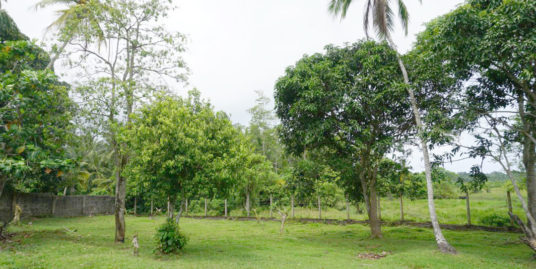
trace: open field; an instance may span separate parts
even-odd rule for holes
[[[535,268],[536,262],[531,258],[532,252],[516,238],[520,235],[511,233],[467,232],[445,231],[446,236],[459,252],[455,257],[437,252],[431,229],[409,227],[385,227],[383,240],[370,240],[368,227],[364,225],[337,225],[288,223],[284,235],[279,235],[279,222],[267,222],[181,219],[181,227],[191,240],[182,254],[165,257],[153,253],[154,244],[153,237],[156,227],[164,221],[163,217],[152,219],[145,217],[127,217],[127,243],[123,245],[113,243],[114,223],[113,215],[97,217],[36,219],[19,227],[10,227],[9,231],[16,233],[9,243],[0,243],[0,268],[238,268],[353,268],[365,266],[377,268]],[[133,257],[129,242],[134,234],[138,234],[141,247],[139,257]],[[363,253],[379,253],[383,251],[389,252],[386,258],[375,260],[362,259],[357,256]]]
[[[501,187],[491,188],[489,192],[484,191],[470,195],[472,223],[474,225],[489,225],[481,221],[485,217],[494,214],[508,218],[508,209],[505,189]],[[466,203],[464,199],[436,199],[436,209],[440,223],[445,224],[453,224],[464,225],[467,223],[466,214]],[[404,212],[406,221],[424,222],[429,222],[429,216],[427,200],[423,199],[416,200],[404,199]],[[382,220],[393,222],[400,220],[399,198],[381,198],[381,210]],[[322,218],[329,219],[337,219],[342,220],[347,218],[345,205],[341,204],[338,208],[322,208]],[[309,208],[295,207],[295,218],[318,218],[318,208],[313,206]],[[362,214],[357,213],[355,206],[351,206],[350,211],[350,218],[357,220],[368,220],[365,209],[361,204]],[[512,193],[513,212],[525,220],[520,203],[516,196]],[[245,210],[241,208],[239,209],[230,210],[230,216],[245,216]],[[260,217],[269,217],[269,211],[267,207],[263,207],[258,213]],[[201,216],[205,214],[199,210],[195,212],[190,215]],[[216,212],[209,210],[209,215],[221,215]],[[279,217],[275,210],[272,216]],[[251,216],[255,216],[252,211]]]

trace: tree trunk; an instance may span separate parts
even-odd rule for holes
[[[347,198],[346,201],[346,206],[347,220],[350,220],[350,211],[349,202]]]
[[[404,222],[404,211],[403,200],[403,196],[404,195],[400,194],[400,221],[403,222]]]
[[[321,197],[319,196],[317,196],[318,205],[319,219],[322,219],[322,214],[321,201]]]
[[[414,92],[410,84],[406,68],[400,54],[397,53],[397,58],[409,96],[410,101],[416,124],[417,130],[417,135],[420,141],[425,167],[425,174],[427,186],[428,204],[429,212],[436,242],[440,251],[444,253],[456,253],[456,251],[447,241],[443,235],[439,224],[436,212],[434,200],[432,180],[432,169],[429,155],[427,142],[424,133],[424,128]],[[387,39],[391,47],[396,51],[396,46],[390,35],[387,35]]]
[[[3,191],[5,186],[7,182],[7,177],[3,175],[1,175],[0,178],[0,198],[2,197]]]
[[[175,202],[177,202],[173,199],[169,199],[168,202],[169,206],[167,207],[169,207],[168,218],[172,220],[174,218]]]
[[[370,188],[369,203],[368,218],[369,216],[369,223],[371,231],[371,237],[374,238],[380,238],[382,237],[381,228],[381,222],[379,218],[377,205],[378,206],[376,189],[375,184],[371,184]]]
[[[525,143],[525,148],[523,154],[523,162],[526,170],[526,174],[527,180],[526,179],[528,208],[533,218],[536,218],[536,166],[535,168],[536,156],[535,145],[529,138],[525,138],[526,142]]]
[[[204,214],[206,218],[208,215],[208,207],[207,200],[205,197],[204,202],[205,202],[204,205],[205,205],[204,208]]]
[[[65,40],[67,41],[64,41],[60,48],[57,52],[51,59],[47,65],[46,68],[48,70],[52,70],[54,66],[55,61],[58,59],[61,54],[65,49],[65,48],[69,42],[69,40]],[[0,1],[1,3],[1,0]]]
[[[527,219],[526,225],[519,217],[512,213],[510,213],[510,218],[518,224],[522,230],[525,236],[520,239],[532,249],[532,250],[536,252],[536,221],[529,205],[531,199],[528,199],[528,204],[524,199],[515,179],[512,174],[511,166],[508,157],[508,152],[501,138],[500,131],[496,128],[492,128],[499,139],[500,153],[499,151],[500,156],[494,158],[503,168],[506,172],[513,186],[513,188],[520,202]],[[529,138],[525,136],[523,151],[523,163],[527,171],[527,190],[529,187],[529,178],[530,176],[534,177],[534,162],[536,158],[535,146]],[[525,114],[524,109],[525,106],[522,98],[519,98],[518,103],[518,108],[520,112],[521,118],[524,124],[532,124],[532,121],[527,121],[523,115]],[[534,184],[531,188],[536,188]]]
[[[166,214],[169,219],[170,215],[170,213],[169,215],[170,209],[170,199],[168,195],[167,202],[167,207]]]
[[[376,179],[377,167],[372,171],[370,171],[370,168],[366,169],[361,169],[359,176],[366,208],[368,216],[369,224],[371,231],[371,238],[382,238],[381,229],[381,223],[378,218],[378,214],[377,207],[378,206],[376,188]],[[368,159],[362,158],[360,162],[360,167],[370,167]]]
[[[184,211],[186,217],[188,214],[188,200],[186,197],[185,202],[185,213]]]
[[[381,222],[382,217],[381,214],[381,207],[380,200],[381,198],[378,194],[377,198],[378,210],[377,208],[378,212],[378,218]]]
[[[507,191],[507,199],[508,211],[509,215],[513,214],[513,210],[511,198],[511,195],[510,191]],[[510,218],[510,222],[511,226],[514,226],[514,222],[512,218]]]
[[[246,207],[247,217],[250,217],[250,196],[249,192],[250,191],[246,192]]]
[[[3,191],[4,188],[7,181],[7,177],[4,175],[0,175],[0,198],[2,197]],[[4,231],[8,224],[8,221],[4,221],[6,222],[1,223],[0,228],[0,240],[5,239],[4,235]],[[1,3],[1,0],[0,1]]]
[[[135,197],[134,200],[134,215],[137,215],[137,197]]]
[[[126,179],[123,177],[121,175],[123,159],[124,158],[120,157],[119,164],[116,168],[116,182],[115,205],[115,227],[116,225],[115,242],[124,243],[125,239],[126,226],[125,219],[125,215],[126,211],[125,208],[126,186]]]
[[[294,195],[291,195],[291,217],[294,218],[295,218],[294,203]]]
[[[227,203],[227,199],[225,199],[224,204],[224,214],[226,218],[228,215]]]
[[[274,217],[273,216],[273,196],[274,195],[270,194],[270,218]]]
[[[282,212],[278,209],[279,214],[281,215],[281,219],[280,234],[283,234],[284,230],[284,227],[287,216],[287,213]]]
[[[471,226],[471,220],[470,205],[470,201],[469,192],[466,192],[466,205],[467,221],[467,225],[470,226]]]
[[[154,214],[154,210],[153,212],[154,206],[153,200],[151,197],[150,208],[150,216],[152,217]]]
[[[183,208],[185,204],[184,198],[183,200],[182,198],[181,203],[179,207],[179,210],[175,220],[176,224],[179,224],[181,216],[182,216]]]

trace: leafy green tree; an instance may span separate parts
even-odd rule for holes
[[[319,200],[323,206],[324,205],[334,206],[337,202],[336,193],[336,186],[339,176],[337,172],[332,169],[329,165],[319,160],[320,158],[319,153],[312,150],[308,150],[307,158],[301,158],[296,160],[292,167],[292,173],[286,182],[287,187],[296,201],[303,206],[318,205]]]
[[[66,155],[70,159],[75,160],[78,165],[71,171],[66,174],[67,179],[64,186],[65,190],[70,189],[77,193],[84,194],[112,195],[114,190],[113,171],[113,153],[109,150],[109,146],[105,141],[98,137],[95,133],[89,131],[83,134],[73,134],[67,142],[66,149]],[[75,122],[78,117],[74,114],[74,126],[83,126],[83,123]]]
[[[148,189],[157,189],[162,191],[168,198],[173,206],[178,198],[183,204],[186,198],[200,194],[217,195],[225,195],[236,183],[234,175],[239,166],[239,134],[225,114],[221,112],[214,113],[209,103],[199,103],[193,99],[183,100],[179,98],[164,97],[154,103],[145,107],[138,113],[133,116],[132,127],[125,130],[124,136],[133,151],[132,158],[127,167],[127,173],[139,174],[147,183]],[[176,218],[178,223],[182,209],[182,205]]]
[[[428,195],[428,207],[436,241],[440,250],[445,253],[455,253],[456,251],[446,240],[441,231],[438,220],[433,199],[432,168],[429,155],[428,146],[429,142],[427,138],[418,101],[416,98],[414,90],[411,86],[407,70],[402,57],[397,53],[398,64],[402,74],[411,105],[417,129],[417,133],[423,155]],[[397,47],[391,35],[394,28],[394,15],[390,0],[367,0],[365,8],[364,25],[365,32],[368,38],[368,31],[370,24],[370,18],[372,18],[372,25],[380,39],[386,40],[395,51]],[[334,14],[345,18],[349,7],[355,1],[351,0],[330,0],[329,10]],[[403,28],[407,34],[409,18],[409,12],[403,0],[397,0],[398,8],[398,14]]]
[[[261,91],[256,91],[257,97],[255,106],[247,110],[251,114],[251,119],[248,128],[246,129],[248,137],[251,137],[252,141],[255,146],[255,152],[263,155],[271,162],[274,169],[276,172],[285,168],[285,161],[284,150],[278,138],[278,127],[274,125],[275,119],[272,109],[268,107],[270,103],[270,99]]]
[[[267,184],[272,174],[271,172],[272,168],[270,164],[263,155],[252,152],[251,145],[248,140],[242,140],[240,148],[239,163],[241,163],[241,168],[236,175],[238,182],[238,186],[242,189],[238,193],[241,197],[245,197],[244,206],[247,215],[249,218],[252,204],[252,198],[258,198],[258,195],[262,187]]]
[[[479,191],[483,188],[487,181],[487,176],[482,172],[478,166],[472,166],[468,177],[465,178],[460,176],[457,179],[456,183],[459,187],[462,192],[465,193],[466,197],[467,221],[467,225],[471,225],[470,203],[469,192],[475,192]]]
[[[80,23],[76,25],[78,34],[73,36],[65,50],[68,56],[72,74],[78,78],[76,100],[80,100],[81,114],[85,121],[84,127],[89,126],[105,139],[113,154],[116,202],[115,207],[116,234],[115,241],[125,242],[125,204],[127,179],[123,175],[123,170],[129,161],[129,151],[126,144],[119,142],[117,138],[118,130],[125,126],[129,128],[134,110],[163,92],[168,91],[168,85],[172,82],[181,83],[186,79],[185,75],[186,69],[181,56],[184,38],[181,34],[166,31],[163,23],[172,7],[170,1],[162,0],[99,0],[86,2],[91,5],[93,20],[99,22],[102,32],[89,23]],[[100,49],[100,43],[106,44],[106,49]]]
[[[61,180],[64,173],[74,165],[72,161],[65,158],[64,151],[65,141],[69,138],[71,101],[68,95],[68,87],[64,84],[60,83],[54,74],[43,69],[47,62],[48,56],[44,51],[33,43],[26,40],[4,41],[0,43],[0,181],[0,197],[8,181],[21,190],[32,190],[53,191]],[[24,38],[22,34],[14,34],[6,37],[13,38]],[[3,224],[0,230],[0,236],[8,220],[2,220]],[[16,24],[10,24],[11,29],[16,29]],[[3,10],[0,17],[5,16],[10,20]]]
[[[404,139],[411,127],[412,123],[408,113],[410,108],[405,101],[405,93],[397,63],[397,55],[386,43],[381,44],[371,41],[363,41],[340,49],[332,46],[326,47],[326,53],[306,56],[297,62],[295,66],[287,68],[286,75],[280,78],[276,84],[276,111],[282,123],[282,140],[292,152],[301,153],[306,148],[327,148],[339,156],[344,156],[358,172],[352,185],[360,185],[368,212],[372,236],[381,238],[381,225],[378,218],[377,207],[377,175],[378,165],[386,153],[390,151],[395,143]]]
[[[398,162],[388,159],[383,159],[380,164],[378,171],[379,182],[387,192],[398,197],[399,197],[400,209],[400,220],[404,222],[404,212],[403,197],[414,199],[423,197],[426,192],[426,188],[422,185],[424,181],[417,177],[413,176],[410,172],[404,161]]]
[[[454,77],[459,83],[459,95],[464,96],[459,105],[459,110],[462,117],[462,129],[477,132],[478,145],[470,149],[470,157],[488,157],[498,162],[509,176],[515,189],[517,184],[512,173],[513,160],[510,154],[519,145],[527,179],[527,199],[525,200],[517,187],[516,194],[521,202],[528,221],[527,224],[520,224],[525,230],[525,242],[536,251],[536,138],[536,122],[534,114],[536,106],[536,73],[534,69],[534,53],[536,46],[533,41],[536,36],[536,25],[533,18],[536,11],[536,2],[527,0],[502,1],[486,0],[470,0],[452,12],[435,20],[428,25],[426,31],[420,35],[418,44],[429,51],[428,55],[439,59],[429,58],[435,62],[441,62],[446,77]]]
[[[0,7],[0,41],[5,41],[9,40],[13,41],[18,40],[28,40],[28,37],[21,33],[16,24],[13,20],[7,13],[7,12]],[[0,0],[0,4],[1,6],[1,2]]]

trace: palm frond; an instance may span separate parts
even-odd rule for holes
[[[70,9],[65,9],[56,11],[56,13],[60,16],[48,26],[47,25],[46,31],[48,31],[54,29],[59,29],[64,27],[66,23],[71,17],[75,12],[74,11],[72,8],[68,8]]]
[[[369,38],[369,31],[368,33],[369,27],[370,11],[372,8],[372,0],[367,0],[365,8],[364,21],[364,28],[367,39]]]
[[[375,30],[379,38],[386,39],[394,29],[394,13],[391,4],[391,0],[365,0],[364,12],[363,25],[367,39],[369,36],[370,21],[372,18],[372,26]],[[329,12],[333,14],[341,17],[341,19],[346,17],[349,7],[353,1],[351,0],[330,0],[329,5]],[[408,9],[403,0],[397,0],[398,8],[398,15],[401,23],[406,35],[408,34],[409,13]],[[417,0],[421,3],[422,3],[422,0]]]
[[[340,15],[341,18],[345,18],[347,13],[348,9],[352,2],[352,0],[331,0],[329,6],[329,11],[334,15]]]
[[[38,9],[45,8],[52,5],[65,4],[63,5],[74,4],[78,4],[79,1],[75,0],[41,0],[41,1],[35,4],[34,6],[36,10]]]
[[[393,21],[393,14],[392,10],[389,5],[388,0],[375,0],[372,9],[373,24],[378,36],[383,39],[389,36],[393,29],[394,24]]]
[[[405,4],[403,0],[398,0],[398,8],[399,18],[400,18],[403,29],[405,31],[405,35],[409,34],[408,33],[409,15],[409,13]]]

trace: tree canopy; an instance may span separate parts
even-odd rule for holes
[[[378,44],[372,41],[363,41],[341,48],[330,46],[326,47],[326,53],[306,56],[286,70],[286,74],[277,81],[275,94],[276,111],[282,123],[281,134],[283,142],[295,153],[301,153],[307,148],[329,148],[338,155],[346,157],[357,171],[359,176],[355,178],[354,184],[361,185],[371,222],[376,218],[376,178],[378,165],[386,153],[390,151],[395,143],[404,139],[411,129],[412,121],[409,104],[405,100],[406,93],[397,63],[397,54],[385,43]],[[373,236],[381,236],[378,226],[371,225]]]

